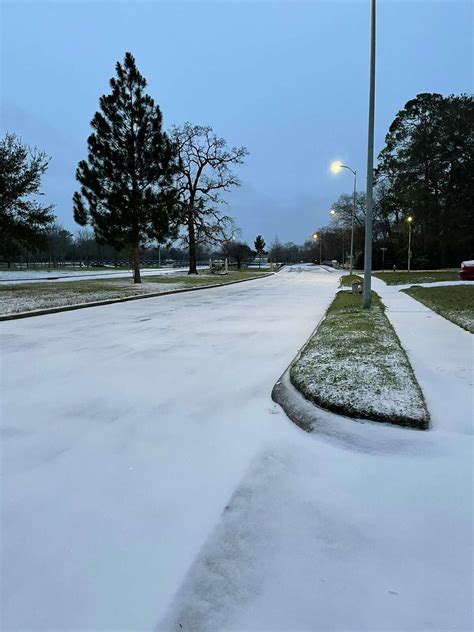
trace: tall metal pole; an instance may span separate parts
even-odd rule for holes
[[[408,248],[408,262],[407,266],[408,272],[410,272],[411,264],[411,221],[409,221],[409,229]]]
[[[375,64],[376,42],[376,0],[371,0],[371,34],[370,59],[369,100],[368,140],[367,163],[366,213],[365,236],[364,271],[364,282],[363,303],[364,309],[369,309],[371,305],[371,282],[372,260],[372,231],[373,177],[374,130],[375,85]]]
[[[354,274],[353,273],[353,253],[354,231],[354,222],[356,207],[356,181],[357,177],[355,169],[353,172],[354,176],[353,202],[351,222],[351,234],[350,257],[350,275]]]

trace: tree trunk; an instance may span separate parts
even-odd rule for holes
[[[140,254],[139,247],[137,246],[132,249],[131,254],[131,260],[133,269],[134,279],[134,283],[137,284],[141,283],[140,264]]]
[[[191,210],[188,214],[188,226],[189,248],[189,268],[188,275],[194,274],[198,274],[197,268],[196,249],[196,244],[195,229],[193,219],[193,214]]]

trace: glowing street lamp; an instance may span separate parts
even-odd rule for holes
[[[337,174],[340,172],[343,167],[341,161],[337,160],[338,161],[333,161],[330,166],[332,173]]]
[[[343,169],[349,170],[354,176],[353,200],[353,204],[351,218],[351,234],[350,257],[350,273],[352,276],[353,270],[353,253],[354,231],[354,222],[356,203],[356,192],[357,172],[350,167],[341,163],[342,162],[338,160],[332,162],[330,168],[333,174],[337,174]]]
[[[317,232],[316,232],[312,234],[312,238],[314,242],[320,241],[319,242],[319,253],[320,257],[319,262],[321,266],[322,260],[321,250],[322,248],[322,241]]]
[[[407,266],[408,272],[410,271],[411,267],[411,259],[412,255],[411,250],[411,234],[413,217],[408,215],[407,220],[409,229],[408,246],[408,255]]]

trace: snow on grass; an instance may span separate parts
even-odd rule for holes
[[[474,284],[472,285],[459,285],[439,287],[414,287],[402,290],[404,292],[422,303],[448,320],[474,334]]]
[[[8,285],[0,285],[0,315],[5,315],[44,309],[89,303],[105,300],[117,299],[162,292],[166,292],[186,288],[200,287],[204,285],[218,285],[241,279],[259,277],[255,272],[239,271],[233,271],[226,275],[211,275],[201,274],[197,276],[147,276],[145,281],[140,284],[135,284],[129,279],[83,280],[69,283],[51,282]]]
[[[454,281],[458,280],[458,270],[450,269],[444,269],[442,270],[423,270],[411,271],[409,272],[404,270],[396,271],[379,271],[374,273],[374,276],[382,280],[389,285],[404,285],[424,283],[429,283],[443,281]]]
[[[357,418],[369,419],[418,428],[427,428],[429,417],[422,393],[417,383],[408,359],[390,323],[384,313],[384,307],[378,296],[374,294],[371,310],[362,310],[361,297],[343,292],[339,292],[315,334],[291,369],[290,374],[293,384],[309,399],[321,406],[338,413]]]
[[[0,288],[0,314],[4,315],[37,310],[81,304],[105,300],[116,299],[156,292],[183,288],[185,283],[166,284],[146,283],[135,285],[127,281],[116,280],[112,282],[90,282],[82,281],[78,284],[57,284],[53,283],[15,286],[5,286]]]

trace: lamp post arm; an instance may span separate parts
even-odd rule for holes
[[[341,168],[345,168],[349,170],[355,177],[356,175],[356,171],[351,168],[350,166],[345,165],[341,165],[340,164]]]

